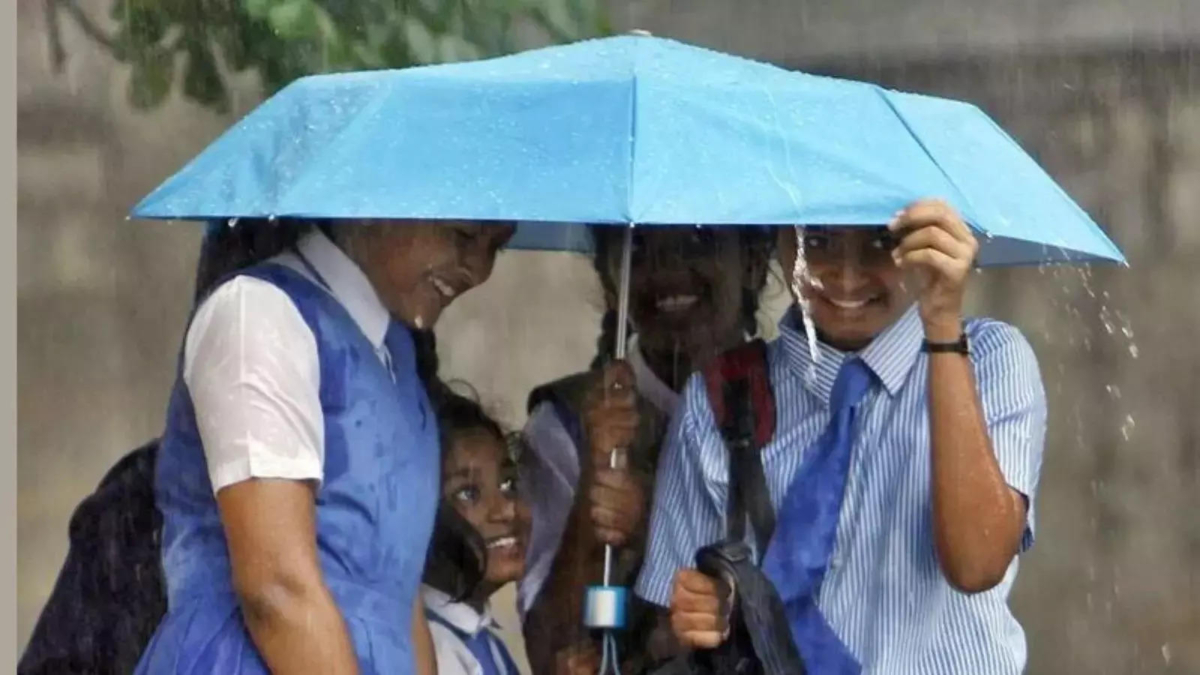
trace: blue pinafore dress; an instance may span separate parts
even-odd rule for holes
[[[320,365],[320,397],[325,427],[324,479],[316,495],[317,544],[323,576],[345,620],[363,674],[393,675],[413,671],[410,623],[434,519],[439,487],[439,449],[436,422],[417,370],[412,335],[404,325],[393,322],[385,338],[393,369],[386,367],[356,323],[308,264],[319,284],[283,264],[266,263],[240,272],[267,281],[286,291],[316,338]],[[268,673],[245,625],[233,587],[229,557],[191,400],[180,375],[171,397],[155,475],[155,500],[163,516],[162,551],[169,609],[142,657],[136,672],[144,675]]]

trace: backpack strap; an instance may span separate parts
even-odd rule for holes
[[[760,452],[772,438],[776,425],[775,404],[768,373],[766,344],[759,338],[722,354],[703,371],[708,399],[729,454],[729,474],[727,508],[727,540],[744,541],[747,518],[754,532],[757,553],[761,557],[773,533],[776,516],[770,500]]]

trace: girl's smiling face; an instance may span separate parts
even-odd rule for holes
[[[741,339],[747,321],[745,300],[747,292],[757,295],[765,279],[769,241],[764,237],[758,249],[749,244],[748,228],[709,226],[654,226],[634,229],[631,268],[630,318],[637,331],[642,349],[653,352],[681,351],[700,359],[720,352]],[[615,306],[617,286],[620,274],[623,227],[602,227],[597,232],[604,240],[599,248],[604,254],[600,267],[610,306]]]
[[[364,224],[339,225],[337,232],[346,251],[361,267],[385,306],[394,317],[417,329],[431,329],[445,308],[459,296],[486,281],[491,274],[496,255],[516,230],[510,223],[486,223],[474,221],[369,221]]]
[[[806,262],[811,279],[802,283],[800,291],[809,301],[813,321],[823,340],[834,347],[846,351],[859,351],[898,318],[914,300],[903,285],[904,274],[891,258],[896,241],[886,228],[862,227],[807,227],[802,229]],[[779,228],[778,241],[779,262],[786,277],[791,278],[798,252],[795,228]]]
[[[486,567],[483,582],[495,588],[516,580],[523,574],[528,527],[527,511],[518,491],[517,465],[510,457],[504,440],[488,430],[479,427],[455,431],[443,460],[442,498],[479,533],[486,548]]]

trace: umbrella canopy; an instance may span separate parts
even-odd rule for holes
[[[524,221],[513,248],[582,250],[588,238],[564,223],[823,225],[882,225],[901,207],[922,197],[944,197],[982,236],[981,264],[1124,261],[1122,254],[1085,212],[1006,134],[978,108],[962,102],[886,90],[872,84],[805,74],[668,40],[630,35],[533,50],[495,59],[403,69],[314,76],[295,81],[257,108],[146,198],[132,212],[139,218],[208,219],[247,217],[494,219]]]

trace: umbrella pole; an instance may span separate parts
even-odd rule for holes
[[[630,285],[631,281],[631,265],[634,228],[632,223],[626,230],[623,244],[618,303],[618,315],[617,338],[615,348],[615,358],[622,361],[626,356]]]
[[[585,624],[590,628],[603,629],[602,654],[599,675],[620,675],[619,655],[614,630],[624,627],[626,589],[612,586],[611,579],[614,551],[612,545],[605,545],[603,586],[589,588],[585,606]],[[618,300],[618,325],[614,357],[619,360],[625,359],[627,350],[629,302],[634,225],[630,224],[625,233],[622,253]],[[617,468],[623,448],[613,448],[610,455],[610,468]]]
[[[631,269],[633,234],[633,224],[626,228],[623,245],[618,300],[618,312],[617,335],[614,357],[618,360],[624,360],[627,354],[629,298],[631,281]],[[613,551],[612,546],[606,544],[603,582],[605,586],[610,586]],[[617,468],[618,462],[618,456],[622,449],[615,448],[611,451],[610,460],[610,468]]]

